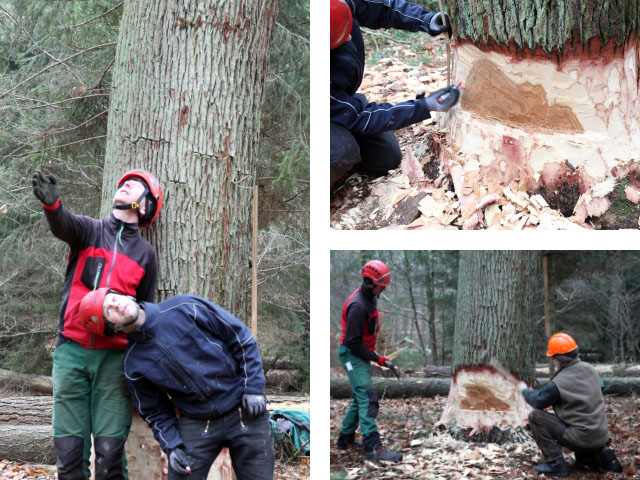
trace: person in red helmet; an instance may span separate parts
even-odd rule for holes
[[[573,338],[565,333],[558,333],[549,338],[547,356],[552,357],[557,372],[546,386],[538,390],[530,390],[523,381],[519,386],[526,401],[534,408],[528,416],[531,430],[535,440],[543,455],[544,463],[533,467],[537,473],[549,476],[568,476],[568,470],[562,452],[563,446],[575,452],[578,462],[607,471],[622,471],[621,465],[614,452],[608,447],[609,433],[605,411],[605,404],[602,392],[603,384],[595,368],[578,357],[578,346]],[[543,409],[551,406],[555,410],[555,415]]]
[[[362,283],[349,297],[343,306],[341,323],[342,333],[338,354],[342,365],[349,379],[353,394],[352,400],[342,423],[340,434],[337,440],[337,448],[346,449],[354,445],[360,445],[355,442],[355,431],[360,427],[365,458],[374,461],[388,461],[397,462],[403,459],[401,454],[383,448],[375,421],[379,407],[378,398],[371,380],[371,362],[394,369],[393,364],[385,357],[376,353],[376,339],[380,329],[377,305],[377,299],[390,283],[391,275],[388,267],[378,259],[366,263],[361,269]]]
[[[131,423],[132,403],[126,388],[122,368],[126,338],[91,334],[80,322],[78,313],[80,302],[87,293],[102,287],[110,287],[145,301],[154,301],[157,276],[157,261],[155,251],[139,234],[138,226],[148,225],[157,218],[162,206],[162,192],[157,178],[143,170],[132,170],[124,175],[118,183],[114,197],[112,214],[102,220],[71,214],[62,204],[56,177],[36,171],[32,178],[33,192],[42,204],[52,234],[69,245],[68,263],[64,280],[63,295],[52,373],[54,393],[53,418],[54,447],[57,453],[58,476],[59,480],[90,478],[89,462],[92,436],[95,452],[95,479],[122,479],[127,477],[124,447]]]
[[[338,180],[353,169],[366,175],[377,176],[385,175],[400,164],[402,154],[394,131],[430,118],[432,111],[447,111],[457,104],[460,97],[460,90],[455,84],[436,91],[427,96],[421,93],[415,99],[395,104],[370,102],[363,93],[357,93],[363,79],[365,64],[365,46],[360,26],[373,29],[392,28],[415,32],[425,32],[432,36],[451,33],[448,15],[429,11],[419,5],[402,0],[331,0],[330,61],[330,180],[332,190],[337,184]]]

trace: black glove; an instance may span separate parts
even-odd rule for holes
[[[33,191],[35,195],[44,205],[53,206],[59,198],[59,191],[57,181],[51,173],[46,178],[40,171],[36,171],[33,175],[32,179]]]
[[[458,103],[460,96],[460,91],[457,85],[453,85],[436,91],[431,94],[425,99],[423,94],[417,97],[418,100],[422,99],[426,104],[429,111],[441,111],[445,112],[449,110]]]
[[[439,12],[434,14],[431,18],[427,27],[429,35],[435,36],[447,32],[450,39],[452,36],[452,32],[449,20],[448,14],[446,12],[444,15],[444,23],[443,20],[442,14]]]
[[[399,380],[400,378],[400,374],[398,370],[397,370],[395,366],[391,361],[385,359],[384,366],[390,369]]]
[[[250,416],[254,418],[258,417],[262,415],[266,409],[266,397],[263,395],[243,394],[242,399],[242,406],[249,412]]]
[[[170,452],[169,459],[169,463],[171,468],[178,473],[185,475],[186,474],[190,474],[191,470],[188,464],[189,464],[186,453],[183,447],[179,446],[174,449]]]

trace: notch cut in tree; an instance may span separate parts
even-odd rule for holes
[[[512,380],[511,375],[530,384],[534,377],[535,358],[534,345],[536,294],[540,268],[540,252],[522,251],[464,251],[460,253],[459,281],[455,324],[453,374],[446,406],[438,423],[439,427],[448,430],[454,437],[472,441],[488,441],[500,443],[507,441],[522,441],[529,408]],[[493,366],[483,364],[487,353],[507,370],[504,374]]]
[[[639,76],[640,42],[638,34],[640,19],[640,0],[622,0],[618,2],[538,2],[534,0],[482,2],[471,0],[450,0],[448,4],[457,45],[453,60],[453,82],[462,82],[464,89],[460,106],[447,113],[449,149],[443,149],[442,166],[453,176],[456,192],[462,204],[462,219],[470,228],[482,226],[486,219],[474,217],[478,201],[490,194],[502,196],[505,188],[510,187],[512,191],[540,192],[549,204],[580,221],[603,214],[611,204],[607,197],[617,183],[629,176],[634,183],[640,168],[640,123]],[[562,185],[576,195],[562,194]]]

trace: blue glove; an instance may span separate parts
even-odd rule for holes
[[[266,397],[263,395],[243,394],[242,399],[242,405],[249,413],[251,417],[255,418],[261,416],[265,412],[266,408]]]
[[[439,12],[434,14],[431,18],[427,27],[429,35],[436,36],[442,33],[448,33],[450,39],[452,36],[452,32],[449,20],[448,14],[446,12],[444,15],[444,23],[443,20],[442,14]]]
[[[171,468],[178,473],[183,475],[192,473],[191,471],[185,450],[182,446],[178,446],[170,452],[169,459],[169,463]]]
[[[418,100],[423,99],[429,111],[438,111],[445,112],[449,110],[458,103],[460,96],[460,91],[456,84],[442,89],[438,90],[429,95],[425,100],[424,95],[418,96]]]

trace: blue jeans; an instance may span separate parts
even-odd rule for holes
[[[182,475],[169,468],[168,480],[186,479],[191,480],[205,479],[212,465],[222,448],[228,447],[235,475],[238,480],[273,480],[274,456],[273,441],[271,437],[268,412],[257,418],[251,418],[245,410],[239,407],[234,409],[222,417],[209,420],[200,420],[183,417],[178,421],[178,427],[183,440],[192,471],[191,475]]]

